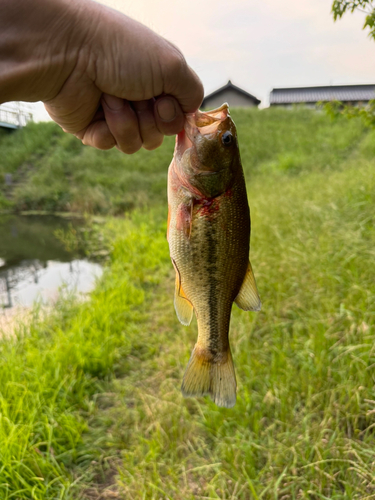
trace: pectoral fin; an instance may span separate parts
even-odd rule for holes
[[[261,308],[261,303],[256,284],[250,261],[249,261],[247,270],[240,291],[236,297],[235,302],[238,307],[246,311],[259,311]]]
[[[169,241],[169,232],[170,228],[171,214],[171,208],[169,204],[168,205],[168,211],[167,228],[167,241]]]
[[[192,230],[193,210],[193,199],[190,197],[189,199],[181,203],[180,204],[177,209],[176,220],[176,226],[177,230],[182,231],[188,239],[190,238]]]
[[[173,259],[172,260],[176,273],[174,304],[177,316],[180,322],[184,325],[188,326],[191,322],[193,315],[193,307],[191,303],[185,294],[182,288],[180,279],[180,275],[177,267]]]

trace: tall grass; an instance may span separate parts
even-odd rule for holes
[[[179,393],[179,385],[197,333],[195,327],[187,329],[177,324],[172,305],[172,279],[154,302],[150,316],[150,330],[159,332],[160,356],[144,365],[154,369],[137,372],[132,380],[136,403],[129,413],[121,406],[115,410],[116,427],[135,427],[126,445],[118,490],[127,498],[162,498],[185,499],[204,498],[237,499],[313,499],[372,498],[375,493],[374,476],[374,414],[375,402],[374,377],[375,355],[373,345],[375,292],[374,269],[375,220],[374,213],[375,173],[373,164],[354,160],[344,170],[327,174],[315,173],[301,177],[285,178],[259,177],[249,187],[253,224],[251,256],[263,304],[262,312],[258,314],[232,309],[231,340],[239,384],[237,405],[231,410],[219,409],[209,400],[183,400]]]
[[[138,343],[139,330],[143,320],[138,309],[145,299],[145,289],[159,280],[155,267],[160,259],[160,234],[156,233],[156,238],[143,228],[134,229],[131,224],[121,226],[123,237],[113,247],[113,262],[88,302],[79,304],[68,297],[56,304],[55,312],[44,321],[35,310],[35,317],[27,327],[20,329],[16,337],[3,339],[0,344],[0,498],[35,499],[78,498],[77,486],[93,477],[91,462],[101,458],[101,449],[94,444],[84,443],[83,436],[88,430],[88,422],[97,409],[97,400],[115,373],[121,374],[125,370],[124,361]]]
[[[246,313],[233,306],[230,336],[238,381],[238,402],[233,409],[219,409],[207,398],[183,400],[179,388],[197,333],[196,323],[187,328],[179,324],[173,308],[174,279],[165,236],[165,206],[162,196],[151,208],[122,219],[108,219],[103,231],[111,252],[111,262],[88,303],[62,300],[50,318],[37,318],[14,339],[3,339],[0,348],[0,499],[105,499],[109,498],[190,500],[204,498],[233,500],[368,499],[375,497],[375,388],[374,316],[375,297],[374,262],[375,234],[375,134],[351,122],[329,122],[325,116],[303,111],[272,111],[268,114],[248,114],[249,125],[241,111],[237,115],[252,216],[251,258],[263,305],[261,313]],[[302,161],[303,168],[285,168],[285,156]],[[245,134],[246,126],[255,133],[253,142]],[[96,154],[80,149],[82,156]],[[144,178],[150,165],[143,164]]]

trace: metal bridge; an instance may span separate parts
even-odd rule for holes
[[[24,126],[29,122],[33,120],[33,117],[32,113],[21,109],[12,109],[0,106],[0,127],[14,129],[20,128]]]

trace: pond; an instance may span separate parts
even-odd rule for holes
[[[69,220],[64,218],[52,216],[23,216],[5,215],[0,217],[0,310],[4,308],[11,308],[15,306],[30,307],[36,300],[46,304],[56,299],[61,288],[82,293],[86,293],[94,287],[95,281],[102,274],[102,266],[85,258],[81,252],[67,250],[57,236],[57,231],[68,230],[70,226],[82,227],[83,221],[75,219]]]

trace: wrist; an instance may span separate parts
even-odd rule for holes
[[[84,43],[90,20],[90,7],[83,16],[81,12],[89,3],[85,1],[62,0],[0,0],[0,30],[2,34],[0,38],[0,103],[12,100],[34,101],[51,99],[58,93],[77,63],[80,48]]]

